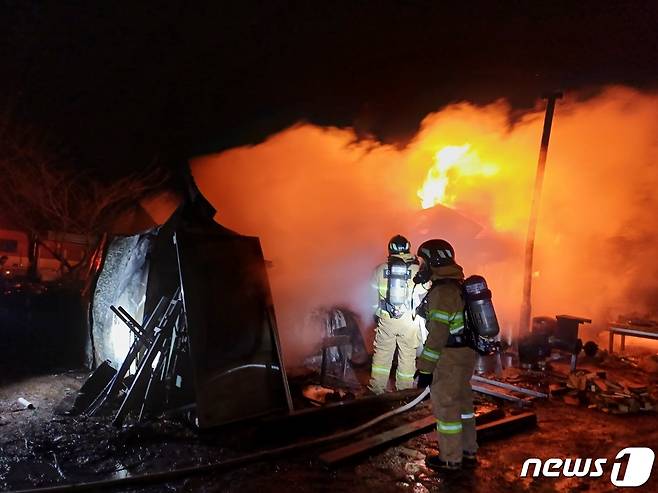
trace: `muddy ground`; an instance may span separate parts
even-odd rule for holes
[[[317,460],[318,448],[224,472],[195,476],[149,486],[118,488],[112,491],[146,492],[181,491],[219,492],[311,492],[324,491],[377,492],[399,491],[422,492],[430,491],[471,492],[509,491],[545,492],[554,491],[612,491],[608,468],[602,478],[519,478],[521,466],[527,457],[607,457],[609,465],[621,448],[644,445],[658,451],[658,419],[655,413],[610,415],[594,409],[568,405],[558,399],[536,401],[533,407],[539,420],[536,429],[482,444],[478,468],[448,475],[435,474],[424,466],[424,455],[436,453],[434,433],[416,437],[332,470],[326,468]],[[218,461],[351,427],[400,404],[396,402],[381,402],[341,414],[336,418],[305,419],[294,422],[272,421],[259,425],[252,423],[231,427],[201,436],[189,427],[174,421],[160,421],[145,425],[113,429],[109,418],[88,418],[64,415],[88,373],[68,372],[26,378],[0,387],[0,490],[5,491],[129,476]],[[429,402],[424,402],[411,412],[386,422],[373,431],[381,430],[429,415]],[[658,475],[654,474],[648,483],[634,491],[658,491]],[[15,401],[22,396],[35,404],[35,410],[23,409]]]

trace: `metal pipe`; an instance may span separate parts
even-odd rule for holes
[[[110,308],[114,313],[129,329],[135,336],[136,338],[141,339],[144,337],[143,333],[138,330],[131,322],[130,320],[126,318],[124,314],[118,310],[114,305],[111,305]]]
[[[531,313],[531,298],[533,267],[534,245],[543,182],[552,123],[556,100],[562,98],[562,92],[553,92],[542,95],[547,102],[541,143],[534,188],[534,192],[532,201],[526,242],[524,280],[522,305],[518,330],[518,337],[528,333],[530,329]]]

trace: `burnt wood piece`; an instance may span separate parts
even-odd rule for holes
[[[486,387],[479,385],[471,384],[472,391],[493,397],[509,401],[514,402],[520,405],[524,405],[529,403],[530,397],[519,397],[506,392],[507,391],[495,389],[497,388]]]
[[[549,396],[547,394],[522,387],[515,385],[510,384],[492,379],[490,379],[476,375],[472,376],[472,381],[479,382],[487,384],[520,393],[540,398],[546,398]]]

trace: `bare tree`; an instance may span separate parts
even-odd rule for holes
[[[162,167],[152,166],[144,171],[110,181],[103,181],[89,171],[78,171],[64,164],[45,142],[33,133],[13,134],[4,131],[0,143],[0,214],[29,235],[37,243],[41,233],[49,230],[77,234],[86,238],[87,255],[91,253],[94,245],[121,213],[134,206],[143,198],[163,188],[169,175]],[[58,258],[70,271],[74,269],[64,258]]]

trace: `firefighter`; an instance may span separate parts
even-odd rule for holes
[[[416,351],[419,345],[418,325],[414,322],[415,312],[413,301],[422,288],[414,286],[413,279],[418,272],[418,263],[416,257],[410,253],[410,242],[404,237],[396,234],[388,243],[388,260],[376,268],[373,281],[373,287],[376,292],[375,316],[377,323],[374,344],[374,351],[369,389],[376,394],[385,393],[396,348],[398,349],[397,368],[395,376],[395,385],[397,390],[412,388],[414,383]]]
[[[429,386],[433,412],[437,420],[439,455],[426,457],[426,466],[438,470],[459,470],[463,464],[473,465],[477,463],[477,446],[472,392],[470,380],[475,368],[476,353],[469,345],[465,336],[464,302],[462,296],[463,269],[455,261],[454,249],[446,240],[435,239],[424,242],[419,248],[417,254],[422,263],[416,282],[431,280],[431,286],[419,310],[425,312],[428,335],[422,351],[417,361],[418,388]]]

